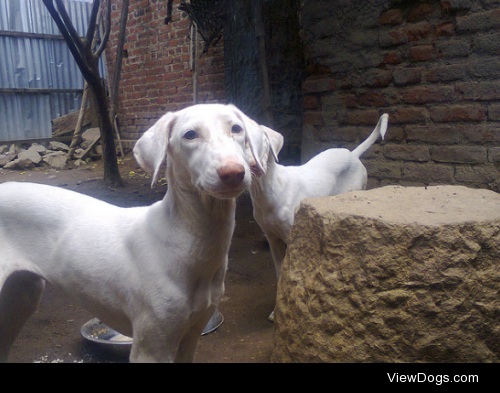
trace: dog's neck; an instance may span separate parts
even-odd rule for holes
[[[235,199],[230,199],[224,200],[213,197],[195,187],[188,178],[181,179],[177,178],[173,175],[173,171],[168,171],[167,176],[168,190],[162,202],[164,208],[169,216],[185,223],[195,230],[208,230],[214,232],[226,229],[232,231],[234,228],[236,204]]]
[[[257,207],[267,210],[272,200],[271,195],[274,193],[279,193],[282,186],[282,171],[284,167],[278,164],[271,155],[269,155],[266,172],[261,176],[253,179],[250,191],[254,208]]]

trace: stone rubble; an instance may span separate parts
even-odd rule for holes
[[[56,170],[62,170],[70,166],[78,167],[86,164],[91,159],[88,154],[91,150],[96,150],[100,134],[98,129],[90,129],[84,135],[82,145],[75,152],[75,161],[70,162],[68,158],[69,146],[60,142],[52,141],[45,145],[37,143],[33,143],[29,148],[25,149],[16,144],[0,143],[0,168],[11,170],[24,170],[47,166]]]

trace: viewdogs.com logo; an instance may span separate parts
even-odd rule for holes
[[[423,373],[411,374],[404,374],[392,373],[394,374],[387,373],[388,378],[390,383],[432,383],[437,385],[441,385],[444,383],[456,382],[455,383],[479,382],[479,379],[478,375],[435,375]]]

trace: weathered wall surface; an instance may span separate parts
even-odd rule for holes
[[[417,185],[442,184],[459,184],[500,190],[500,33],[500,2],[495,0],[422,0],[400,1],[393,0],[355,1],[340,0],[332,1],[305,1],[302,8],[302,37],[311,75],[304,84],[304,135],[303,158],[307,159],[320,150],[330,147],[354,147],[368,135],[381,113],[388,112],[391,116],[387,142],[383,145],[375,146],[364,157],[371,179],[370,186],[393,184]]]
[[[408,188],[388,186],[374,190],[355,192],[342,196],[305,200],[297,213],[278,289],[276,315],[275,345],[272,359],[276,362],[500,362],[500,219],[500,195],[490,191],[447,186],[423,188]]]
[[[165,112],[178,110],[193,104],[193,74],[191,66],[191,43],[188,37],[190,23],[186,15],[178,10],[180,0],[174,1],[173,22],[168,25],[163,24],[166,14],[166,0],[131,0],[121,84],[119,98],[120,103],[119,117],[124,139],[136,139]],[[263,108],[263,84],[255,22],[255,2],[236,0],[228,3],[227,14],[228,22],[224,29],[224,39],[201,57],[198,79],[198,103],[217,102],[235,104],[250,116],[263,124],[267,123]],[[298,161],[302,142],[302,83],[305,77],[302,46],[299,36],[299,0],[264,0],[262,6],[262,19],[265,35],[273,127],[285,136],[286,142],[281,157],[289,161]],[[113,0],[113,28],[108,51],[108,64],[113,74],[118,36],[121,1]]]
[[[285,136],[285,145],[279,157],[286,162],[300,163],[300,151],[302,143],[302,83],[305,78],[303,51],[299,35],[299,23],[298,14],[301,3],[297,0],[262,0],[262,21],[265,31],[267,70],[268,71],[269,85],[271,121],[267,115],[264,100],[263,75],[259,56],[259,45],[256,33],[256,1],[235,0],[228,3],[228,25],[226,29],[224,46],[225,54],[226,95],[228,102],[234,103],[250,116],[260,123],[271,126]]]

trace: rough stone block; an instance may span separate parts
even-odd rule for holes
[[[500,356],[500,216],[500,195],[491,191],[449,186],[408,188],[391,186],[369,191],[360,191],[338,196],[303,201],[296,215],[278,290],[273,362],[500,362]]]

